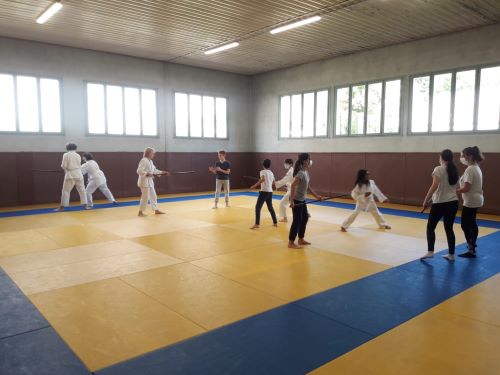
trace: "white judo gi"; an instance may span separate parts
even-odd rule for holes
[[[97,162],[93,160],[88,160],[90,161],[85,162],[81,167],[83,175],[88,174],[88,183],[86,189],[87,200],[89,205],[93,207],[93,200],[92,195],[98,188],[103,194],[110,202],[114,202],[115,200],[112,194],[107,185],[106,178],[102,170],[101,171]]]
[[[379,211],[375,202],[374,195],[381,202],[385,201],[388,198],[382,193],[373,180],[369,180],[368,184],[357,185],[352,191],[351,196],[356,202],[356,206],[354,212],[342,223],[342,227],[347,229],[354,221],[360,212],[370,212],[376,221],[380,228],[384,228],[387,224]],[[367,198],[364,194],[368,192],[372,193]]]
[[[288,170],[285,176],[280,180],[275,182],[276,188],[277,189],[281,188],[282,186],[286,186],[287,191],[280,201],[279,208],[279,217],[282,219],[287,218],[286,209],[290,204],[290,200],[291,186],[294,180],[293,173],[294,169],[292,165]]]
[[[65,173],[64,181],[61,196],[61,206],[65,207],[69,206],[70,195],[71,191],[75,185],[80,197],[80,201],[82,205],[87,205],[87,200],[84,183],[83,175],[81,169],[81,157],[75,150],[66,152],[63,156],[61,166]]]
[[[137,171],[138,176],[138,186],[141,190],[140,209],[139,209],[142,213],[146,208],[149,199],[151,206],[154,211],[158,210],[157,201],[157,197],[154,186],[154,176],[146,176],[146,174],[161,174],[162,171],[159,170],[154,166],[153,161],[145,157],[143,157],[139,163]]]

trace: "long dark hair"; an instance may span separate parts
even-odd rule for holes
[[[306,160],[310,159],[310,155],[307,153],[303,153],[299,154],[298,158],[294,165],[293,177],[294,175],[294,178],[301,169],[302,169],[303,165]]]
[[[481,152],[477,146],[472,146],[474,147],[467,147],[462,150],[462,152],[463,154],[468,156],[471,157],[474,162],[480,162],[484,160],[484,157]]]
[[[363,184],[367,184],[369,183],[365,180],[366,174],[367,176],[368,171],[364,169],[360,169],[359,171],[358,169],[356,180],[354,186],[356,186],[356,185],[361,188],[361,187]]]
[[[83,156],[87,161],[91,160],[95,160],[93,156],[90,152],[87,152],[83,154]]]
[[[447,149],[446,149],[442,151],[440,155],[442,160],[447,162],[446,170],[448,175],[448,180],[449,184],[453,186],[454,185],[458,182],[459,177],[457,168],[453,162],[453,154],[451,150]]]

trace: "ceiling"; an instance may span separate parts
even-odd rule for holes
[[[18,38],[147,58],[244,74],[255,74],[322,59],[496,23],[500,22],[500,0],[231,0],[64,0],[62,10],[42,26],[34,21],[52,1],[48,0],[0,0],[0,36]],[[314,15],[320,15],[322,19],[315,23],[275,35],[268,33],[271,28]],[[240,41],[240,47],[206,56],[203,51],[233,41]]]

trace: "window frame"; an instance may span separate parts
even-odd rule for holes
[[[492,64],[484,64],[453,68],[409,75],[408,90],[408,105],[407,136],[421,136],[444,135],[469,135],[492,134],[496,134],[500,133],[500,108],[499,112],[498,129],[494,130],[478,130],[479,106],[479,98],[481,82],[481,69],[488,68],[500,67],[500,63],[494,63]],[[474,102],[473,105],[473,126],[472,130],[458,131],[454,131],[455,100],[456,96],[456,74],[462,72],[475,70]],[[432,131],[432,120],[434,76],[448,73],[452,73],[450,106],[450,131]],[[412,119],[413,97],[413,79],[421,77],[428,77],[430,78],[429,87],[429,108],[427,132],[412,132]]]
[[[311,89],[284,93],[278,95],[278,140],[289,140],[312,139],[325,139],[330,138],[331,130],[331,104],[332,100],[331,91],[331,87],[325,87],[321,88]],[[327,109],[326,130],[326,135],[316,136],[317,122],[317,92],[327,91],[328,95]],[[313,116],[314,114],[313,136],[303,136],[304,108],[304,95],[310,93],[314,93],[314,109]],[[291,97],[300,94],[301,96],[301,137],[291,137],[292,129],[292,102]],[[281,98],[285,96],[290,96],[290,109],[289,131],[290,137],[283,137],[281,133]]]
[[[147,86],[139,86],[135,84],[125,84],[112,82],[108,81],[104,82],[103,81],[99,82],[92,80],[84,80],[84,90],[85,136],[90,137],[115,137],[138,138],[160,138],[160,128],[159,105],[159,96],[158,94],[159,90],[157,87]],[[104,114],[105,132],[101,134],[93,133],[89,133],[88,102],[88,84],[104,85]],[[122,100],[123,128],[124,134],[108,134],[108,128],[106,86],[117,86],[121,87],[122,93]],[[140,127],[141,134],[126,134],[125,105],[125,88],[139,89],[139,105],[140,120],[141,129]],[[142,113],[142,95],[141,91],[142,89],[155,91],[156,113],[156,135],[147,135],[143,134]]]
[[[229,132],[230,127],[229,124],[229,97],[226,95],[218,95],[213,93],[201,92],[203,93],[197,92],[197,93],[184,90],[173,90],[172,101],[173,126],[174,130],[173,139],[180,139],[207,140],[216,141],[230,141]],[[188,136],[177,136],[176,111],[176,106],[175,95],[177,94],[183,94],[188,96],[187,106],[188,110]],[[191,95],[196,95],[201,97],[201,132],[202,136],[200,137],[191,136],[190,115],[190,103],[189,96]],[[214,100],[214,137],[204,137],[203,107],[203,96],[212,97]],[[222,98],[226,100],[226,138],[217,137],[217,122],[216,99],[218,98]]]
[[[340,85],[335,85],[333,88],[334,93],[333,104],[333,138],[360,137],[384,137],[403,136],[403,121],[404,117],[403,113],[404,95],[405,84],[404,83],[405,77],[401,76],[385,78]],[[384,133],[385,117],[386,82],[395,81],[400,80],[399,121],[398,132]],[[381,112],[380,133],[367,133],[367,124],[368,114],[367,110],[368,104],[368,86],[376,83],[382,83]],[[364,112],[364,125],[363,134],[352,134],[351,131],[352,93],[352,87],[365,85]],[[347,134],[336,134],[337,126],[337,90],[349,88],[348,122]]]
[[[64,104],[63,81],[62,77],[50,75],[39,75],[29,72],[28,73],[17,71],[0,71],[0,74],[13,76],[14,86],[14,109],[16,118],[15,119],[16,130],[0,131],[0,136],[5,135],[40,136],[38,135],[49,136],[65,136],[65,132],[64,109],[63,111]],[[35,78],[37,82],[37,92],[38,114],[38,130],[32,132],[20,131],[19,118],[19,108],[17,96],[17,76],[21,76]],[[61,129],[59,132],[43,132],[41,101],[40,80],[42,79],[49,79],[58,81],[59,87],[59,106]]]

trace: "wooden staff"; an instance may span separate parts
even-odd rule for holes
[[[347,197],[351,196],[348,194],[343,194],[341,195],[329,197],[323,199],[319,199],[308,201],[306,201],[302,203],[295,204],[295,206],[296,206],[313,203],[319,202],[326,201],[338,198]]]

